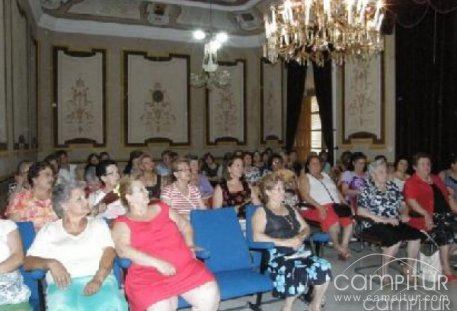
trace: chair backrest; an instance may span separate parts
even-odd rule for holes
[[[23,248],[24,254],[29,249],[34,240],[36,235],[34,227],[32,222],[16,222],[21,237]],[[40,298],[40,294],[39,290],[38,281],[29,274],[25,272],[22,267],[20,270],[24,279],[24,283],[28,286],[31,291],[30,301],[34,309],[35,310],[39,310]]]
[[[231,271],[235,270],[252,268],[252,264],[249,251],[239,223],[236,212],[234,208],[221,208],[212,210],[193,210],[190,215],[191,222],[194,232],[194,241],[197,246],[202,247],[210,252],[210,257],[205,262],[208,268],[213,272]]]
[[[257,208],[258,207],[251,204],[246,207],[246,239],[248,242],[248,244],[254,242],[253,238],[252,219],[253,216]]]

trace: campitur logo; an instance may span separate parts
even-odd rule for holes
[[[400,273],[391,275],[392,274],[381,275],[382,268],[387,265],[392,268],[396,268],[400,264],[405,266],[409,258],[399,258],[386,255],[379,253],[374,253],[362,257],[353,262],[341,273],[334,277],[333,284],[336,290],[333,298],[337,304],[350,304],[356,306],[361,306],[362,310],[373,311],[371,310],[394,311],[414,311],[418,310],[423,311],[447,311],[453,310],[452,303],[448,294],[448,280],[441,272],[428,263],[415,259],[412,267],[407,267],[413,271],[412,276],[406,276]],[[375,255],[383,260],[383,264],[375,270],[366,275],[353,273],[353,267],[357,267],[364,260]],[[423,272],[427,270],[428,274]]]

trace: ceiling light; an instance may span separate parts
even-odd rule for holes
[[[200,29],[193,31],[193,37],[197,40],[202,40],[206,38],[206,33]]]
[[[217,41],[222,44],[226,42],[228,40],[228,36],[227,33],[223,32],[219,32],[218,34],[217,32],[216,39]]]

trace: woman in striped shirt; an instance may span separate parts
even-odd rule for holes
[[[161,200],[163,201],[181,214],[188,215],[192,209],[204,209],[206,208],[201,196],[200,192],[197,186],[190,184],[191,178],[191,173],[189,163],[186,159],[178,159],[172,163],[172,174],[175,180],[174,182],[162,189],[161,196]]]

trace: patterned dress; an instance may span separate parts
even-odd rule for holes
[[[310,251],[303,246],[296,250],[286,247],[281,247],[277,246],[269,251],[268,270],[273,281],[273,296],[282,298],[304,294],[308,293],[311,286],[317,285],[321,285],[331,280],[331,266],[328,261],[319,257],[311,255]],[[289,214],[284,216],[275,214],[264,206],[267,222],[265,230],[265,234],[273,238],[282,239],[288,239],[297,235],[300,229],[300,225],[296,217],[295,211],[291,208],[286,206]]]
[[[58,218],[53,209],[51,199],[40,200],[33,197],[32,190],[23,190],[14,195],[8,206],[5,215],[12,218],[13,214],[15,218],[20,218],[17,220],[22,222],[27,221],[33,222],[34,227],[36,231],[40,230],[44,225],[50,222],[57,220]]]

